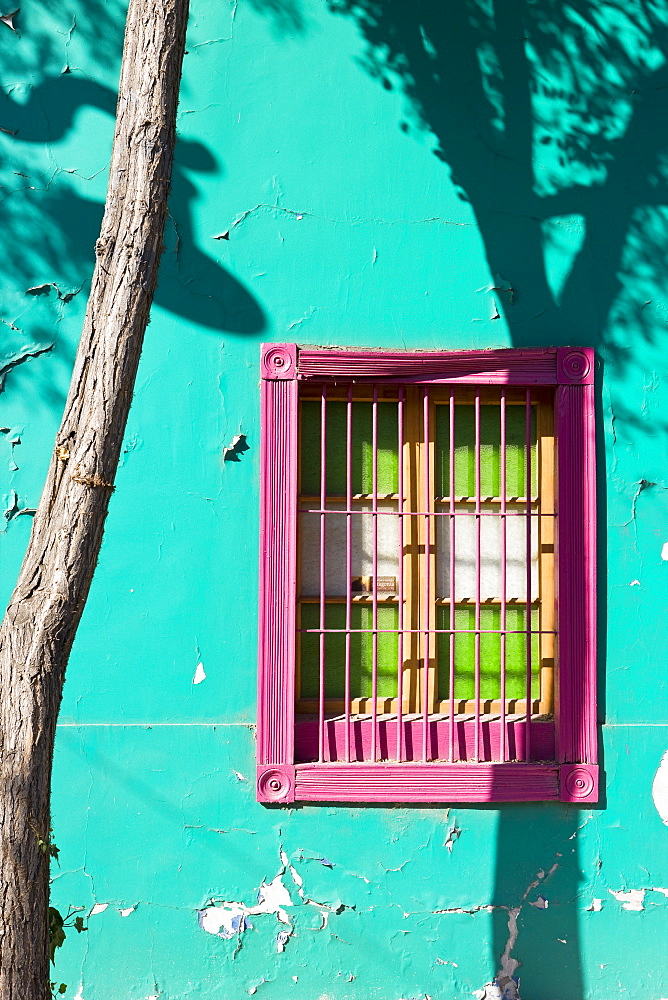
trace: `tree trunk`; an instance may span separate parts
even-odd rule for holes
[[[48,931],[50,791],[54,737],[66,666],[96,564],[158,271],[165,222],[175,140],[175,123],[189,0],[129,0],[108,192],[89,301],[65,410],[24,563],[0,631],[0,996],[4,1000],[45,1000],[49,995]]]

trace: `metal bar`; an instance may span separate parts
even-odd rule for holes
[[[449,490],[450,495],[449,526],[450,556],[450,590],[449,613],[450,617],[449,658],[449,761],[454,762],[455,708],[455,634],[454,630],[455,622],[455,522],[454,518],[455,474],[455,396],[452,389],[450,393],[449,414]]]
[[[325,674],[325,633],[321,632],[319,646],[319,700],[318,723],[318,762],[324,762]],[[320,512],[320,614],[319,618],[321,631],[325,628],[325,618],[326,606],[325,602],[326,580],[326,513]],[[326,484],[326,423],[327,385],[323,384],[321,392],[321,412],[320,445],[321,460],[320,467],[320,479],[321,507],[325,508]]]
[[[299,508],[298,513],[326,514],[367,514],[368,511],[352,508],[348,509],[342,508],[336,510],[315,508]],[[481,517],[486,516],[499,517],[501,512],[481,510],[479,511],[454,511],[452,516]],[[417,511],[405,512],[404,516],[435,517],[451,517],[450,510],[441,512],[435,511]],[[516,516],[526,518],[526,509],[513,511],[506,510],[506,516]],[[378,517],[387,516],[397,517],[398,513],[394,511],[384,510],[377,510]],[[556,517],[556,514],[544,513],[542,517]],[[526,501],[522,500],[522,504],[526,505]],[[500,505],[500,501],[494,501]],[[517,503],[521,501],[510,501]]]
[[[476,511],[476,563],[475,646],[474,680],[475,690],[474,696],[475,708],[474,757],[475,762],[480,761],[480,737],[481,733],[480,716],[481,682],[481,644],[480,637],[481,615],[481,522],[480,518],[481,472],[480,409],[480,391],[476,388],[475,399],[475,489]]]
[[[378,662],[378,594],[377,580],[378,566],[378,503],[377,499],[378,487],[378,388],[374,385],[372,408],[372,516],[373,528],[372,551],[372,625],[373,629],[372,642],[372,717],[371,760],[375,762],[377,749],[377,714]]]
[[[352,598],[352,521],[351,513],[352,477],[352,384],[349,384],[346,411],[346,505],[347,509],[346,526],[346,612],[344,684],[345,718],[345,735],[344,739],[345,761],[349,763],[351,759],[350,736],[350,715],[351,693],[350,687],[351,661],[351,620]]]
[[[404,398],[405,392],[403,386],[399,388],[397,421],[398,425],[398,485],[399,541],[398,564],[398,629],[397,701],[398,705],[397,716],[397,736],[396,740],[398,761],[403,760],[403,669],[404,641],[403,629],[404,621],[404,557],[403,553],[404,543],[404,480],[403,457],[404,419]]]
[[[427,631],[429,635],[441,634],[449,634],[453,632],[457,634],[486,635],[484,634],[502,635],[503,629],[467,629],[455,628],[453,629],[432,629]],[[397,634],[401,631],[407,633],[424,634],[425,630],[421,628],[414,629],[377,629],[378,634]],[[349,631],[353,634],[369,634],[369,629],[330,629],[324,628],[325,633],[336,633],[345,634]],[[554,630],[532,630],[532,635],[557,635]],[[322,629],[316,628],[314,629],[297,629],[296,632],[319,634]],[[506,630],[507,635],[515,634],[526,635],[526,628],[514,630]],[[457,700],[468,700],[461,698]]]
[[[501,543],[501,630],[500,641],[501,645],[500,656],[500,694],[501,716],[500,741],[500,756],[501,762],[506,762],[506,666],[507,644],[506,634],[507,618],[506,606],[507,592],[507,524],[506,507],[507,479],[506,390],[504,386],[501,390],[500,409],[500,482],[501,504],[501,526],[502,530]]]
[[[430,552],[431,545],[430,532],[430,514],[425,515],[424,573],[424,605],[422,609],[424,639],[423,662],[422,703],[423,721],[422,744],[422,758],[425,763],[428,759],[429,705],[429,652],[430,640],[429,631],[431,591]],[[429,447],[429,393],[426,385],[423,389],[423,474],[425,507],[431,506],[430,499],[430,483],[429,466],[430,462]]]
[[[531,628],[531,597],[532,571],[531,548],[531,488],[532,484],[531,421],[531,388],[526,388],[525,415],[526,487],[527,506],[526,511],[526,601],[525,605],[526,645],[526,717],[525,758],[527,762],[531,759],[531,683],[532,679]]]

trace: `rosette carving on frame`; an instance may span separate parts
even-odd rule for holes
[[[269,344],[262,346],[261,374],[264,379],[279,380],[288,380],[296,377],[297,369],[297,349],[295,344]]]
[[[269,765],[265,767],[258,767],[257,780],[257,797],[260,802],[273,803],[286,803],[294,800],[294,768],[286,765]]]
[[[557,379],[559,384],[591,384],[594,379],[594,356],[592,348],[573,348],[568,347],[557,349]]]
[[[561,801],[580,802],[596,802],[598,798],[598,765],[584,764],[568,764],[561,766],[560,772],[561,776]]]

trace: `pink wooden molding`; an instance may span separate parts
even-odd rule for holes
[[[594,386],[590,383],[582,385],[560,385],[556,391],[555,418],[557,445],[558,515],[557,548],[558,564],[557,597],[559,657],[558,698],[558,760],[567,763],[597,763],[596,700],[596,515]]]
[[[271,766],[257,766],[257,800],[265,803],[277,803],[286,804],[294,801],[295,785],[295,767],[290,765],[275,765]]]
[[[295,767],[295,798],[302,801],[361,802],[448,802],[471,801],[480,802],[557,800],[559,796],[559,768],[553,764],[498,763],[453,764],[430,763],[320,764],[300,764]]]
[[[261,373],[263,379],[283,380],[295,378],[297,362],[297,346],[293,344],[263,344],[262,348]]]
[[[562,384],[594,384],[594,351],[590,348],[575,348],[566,347],[557,349],[557,383]]]
[[[298,378],[311,380],[336,379],[366,379],[404,383],[434,383],[544,385],[557,384],[557,351],[553,348],[530,350],[508,349],[480,351],[428,352],[401,352],[365,350],[321,349],[305,347],[299,350]]]
[[[259,659],[257,752],[258,764],[287,765],[294,761],[295,624],[297,495],[298,405],[296,380],[267,379],[262,381],[262,403],[261,488]]]
[[[578,803],[583,802],[592,803],[598,801],[598,766],[591,764],[565,764],[560,766],[560,797],[562,801]]]

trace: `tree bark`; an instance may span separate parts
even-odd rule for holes
[[[50,995],[48,937],[50,790],[54,737],[66,666],[96,564],[158,271],[165,222],[175,140],[175,122],[188,12],[188,0],[129,0],[107,199],[86,315],[66,405],[24,563],[0,630],[0,992],[1,1000],[46,1000]]]

